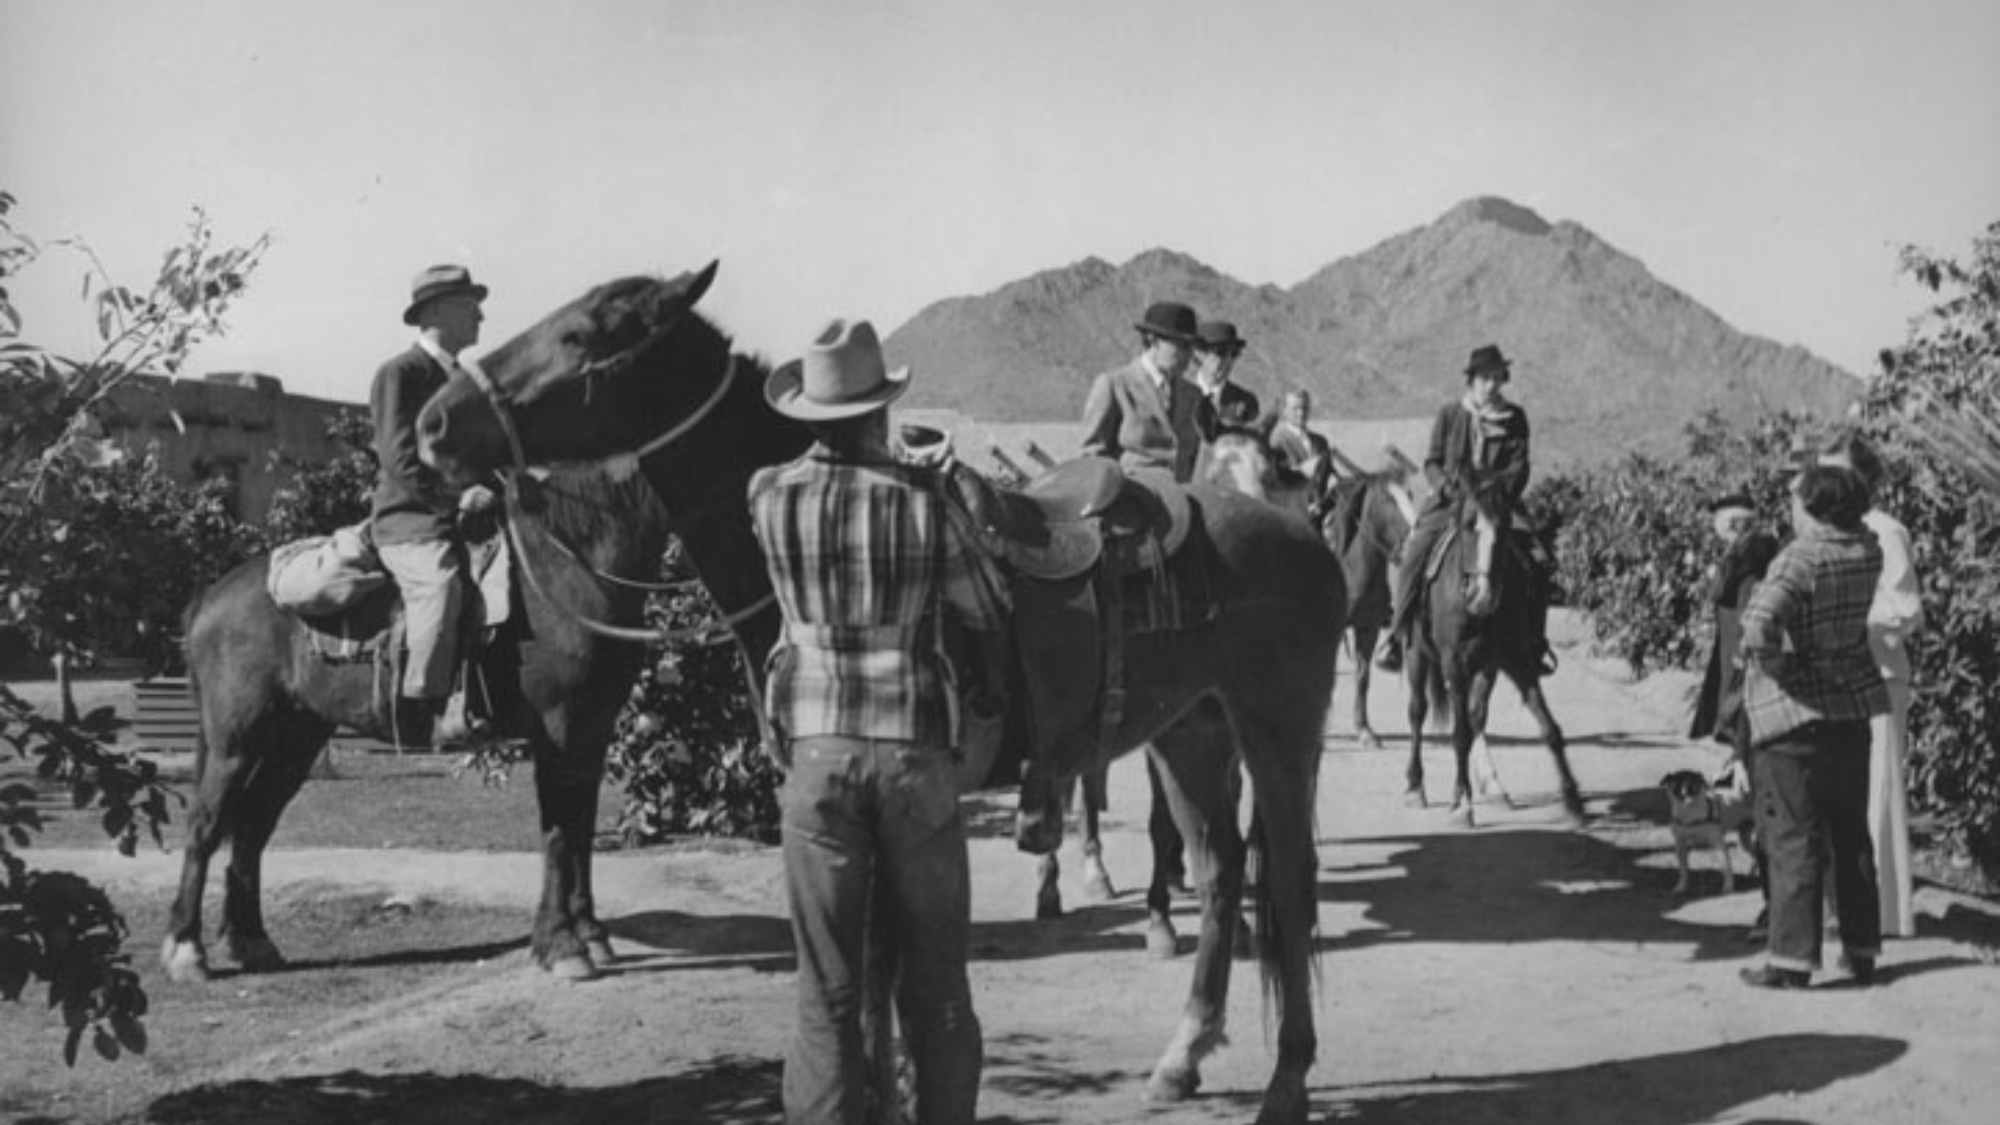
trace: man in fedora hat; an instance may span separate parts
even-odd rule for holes
[[[1231,381],[1232,371],[1248,343],[1239,335],[1235,324],[1225,321],[1205,321],[1198,324],[1193,369],[1194,383],[1200,394],[1197,413],[1197,427],[1203,442],[1212,442],[1223,432],[1253,430],[1259,420],[1260,404],[1254,393]]]
[[[889,371],[871,323],[835,319],[796,360],[770,375],[765,394],[772,409],[806,423],[817,442],[796,461],[760,470],[748,483],[748,503],[785,625],[768,663],[765,708],[779,760],[788,768],[781,799],[784,865],[798,960],[798,1021],[783,1071],[783,1100],[788,1123],[859,1125],[869,1108],[871,1070],[863,1048],[864,938],[871,913],[886,921],[900,1014],[915,1064],[918,1121],[967,1125],[973,1122],[982,1061],[981,1035],[968,987],[969,869],[953,759],[958,736],[950,665],[939,648],[942,617],[948,613],[978,639],[985,670],[1004,670],[1003,611],[974,573],[973,545],[948,516],[937,470],[902,458],[892,444],[886,407],[908,387],[909,368]]]
[[[1429,554],[1447,527],[1459,501],[1469,496],[1503,529],[1511,525],[1529,476],[1529,427],[1526,413],[1501,392],[1510,378],[1511,363],[1496,344],[1475,348],[1464,371],[1466,390],[1461,398],[1442,408],[1434,421],[1423,469],[1432,490],[1402,548],[1396,576],[1395,612],[1377,665],[1388,671],[1400,671],[1405,633],[1423,583]]]
[[[370,401],[379,471],[372,501],[372,536],[379,557],[400,588],[404,604],[407,658],[395,713],[396,738],[400,743],[419,744],[450,740],[463,733],[462,694],[454,695],[460,613],[463,602],[463,552],[454,534],[456,513],[486,511],[494,505],[494,492],[480,484],[458,493],[420,459],[415,423],[424,405],[459,367],[458,354],[478,341],[487,287],[474,282],[466,267],[441,263],[417,274],[402,320],[418,332],[413,345],[384,363],[374,375]]]
[[[1198,420],[1199,393],[1183,380],[1198,340],[1198,320],[1192,307],[1176,302],[1156,302],[1136,324],[1142,350],[1129,364],[1096,376],[1088,392],[1083,415],[1083,453],[1110,458],[1127,467],[1150,467],[1169,471],[1176,481],[1191,480],[1202,441]]]

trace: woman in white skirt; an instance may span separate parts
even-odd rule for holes
[[[1919,582],[1912,561],[1910,536],[1905,526],[1874,504],[1862,521],[1876,536],[1883,555],[1883,565],[1868,616],[1870,647],[1890,693],[1890,711],[1872,720],[1869,817],[1881,904],[1882,936],[1914,936],[1913,884],[1904,766],[1907,743],[1907,717],[1911,699],[1911,663],[1905,646],[1908,638],[1924,621]],[[1883,466],[1873,447],[1856,433],[1840,434],[1821,456],[1822,463],[1846,465],[1862,477],[1873,496],[1882,484]]]

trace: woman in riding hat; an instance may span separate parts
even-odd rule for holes
[[[1390,672],[1400,670],[1405,632],[1424,577],[1425,561],[1463,498],[1470,496],[1500,529],[1508,527],[1519,506],[1529,475],[1529,423],[1523,408],[1505,398],[1501,390],[1509,380],[1511,364],[1495,344],[1476,348],[1465,370],[1466,392],[1460,399],[1442,408],[1434,422],[1423,470],[1433,490],[1403,547],[1397,577],[1395,613],[1378,666]]]

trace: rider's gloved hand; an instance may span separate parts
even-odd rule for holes
[[[461,492],[458,506],[460,511],[469,514],[478,514],[493,510],[498,500],[493,490],[483,485],[474,485]]]

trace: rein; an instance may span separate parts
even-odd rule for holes
[[[506,437],[514,464],[499,473],[508,498],[509,517],[505,522],[507,536],[529,586],[549,604],[566,609],[586,631],[610,639],[646,644],[672,644],[695,638],[708,643],[717,627],[728,630],[776,605],[775,591],[722,617],[716,622],[676,629],[655,629],[624,626],[600,620],[563,605],[544,584],[521,540],[518,515],[526,515],[520,480],[532,472],[505,396],[476,362],[461,365],[494,412]],[[714,390],[688,417],[633,450],[607,456],[598,462],[605,474],[622,481],[639,471],[640,461],[684,436],[714,411],[733,384],[740,366],[738,357],[730,355]],[[641,581],[606,573],[589,564],[553,530],[535,520],[541,536],[590,573],[595,580],[635,590],[662,592],[683,588],[687,583]],[[590,377],[628,362],[642,350],[663,338],[674,325],[670,324],[617,354],[587,363],[578,373]]]

